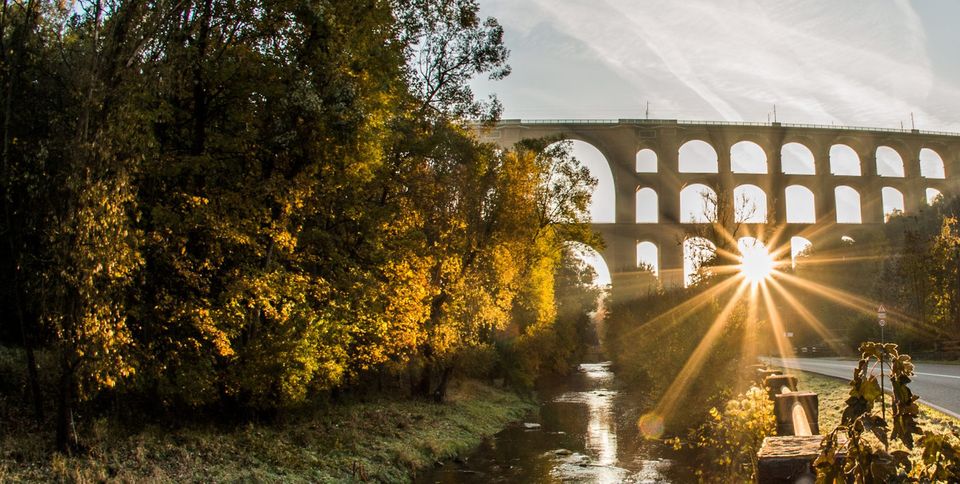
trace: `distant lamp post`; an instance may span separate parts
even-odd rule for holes
[[[877,310],[878,323],[880,327],[881,335],[880,381],[881,385],[881,395],[882,417],[885,421],[885,401],[884,378],[884,362],[886,355],[884,336],[884,328],[886,324],[886,319],[887,315],[885,307],[881,304]]]

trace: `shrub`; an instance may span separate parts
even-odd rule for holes
[[[693,446],[703,454],[702,467],[697,470],[698,477],[703,480],[721,482],[745,482],[751,480],[756,466],[757,452],[760,448],[765,437],[775,432],[775,422],[772,403],[768,398],[765,391],[753,385],[745,393],[727,401],[722,411],[715,407],[710,409],[710,419],[693,433]]]

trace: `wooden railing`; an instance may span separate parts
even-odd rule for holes
[[[797,378],[775,369],[759,368],[758,375],[774,404],[777,435],[765,438],[758,454],[757,482],[761,484],[782,483],[812,483],[816,480],[812,464],[819,453],[822,438],[819,434],[819,422],[818,395],[814,393],[799,391]]]

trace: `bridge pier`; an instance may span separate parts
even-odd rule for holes
[[[614,223],[592,225],[604,238],[607,247],[601,251],[611,273],[615,300],[635,297],[653,283],[637,269],[637,244],[648,240],[658,247],[659,284],[670,286],[683,284],[683,239],[696,231],[695,225],[681,223],[680,192],[687,184],[702,183],[731,193],[737,186],[748,183],[760,187],[767,197],[768,224],[749,224],[741,236],[771,233],[770,227],[786,228],[777,244],[790,244],[789,235],[800,235],[810,240],[816,247],[835,244],[842,234],[856,238],[867,231],[883,230],[884,217],[881,191],[886,185],[895,188],[903,195],[905,213],[917,213],[925,207],[926,188],[935,188],[946,196],[957,195],[960,179],[952,176],[960,167],[960,134],[822,126],[805,126],[776,123],[708,123],[667,120],[627,120],[550,120],[538,121],[504,120],[492,129],[477,129],[486,140],[508,147],[525,138],[559,137],[586,142],[598,149],[608,162],[614,183]],[[719,170],[715,173],[680,173],[679,149],[693,139],[711,144],[716,153]],[[815,224],[786,224],[786,188],[793,185],[804,186],[814,194]],[[742,140],[757,144],[766,155],[766,174],[732,173],[731,147]],[[836,224],[837,206],[835,188],[842,185],[853,187],[860,196],[861,224]],[[798,143],[808,148],[813,158],[814,174],[783,174],[782,146],[786,143]],[[848,145],[859,156],[860,176],[832,175],[830,164],[831,146]],[[639,187],[654,189],[657,195],[658,223],[636,223],[636,194]],[[875,153],[879,146],[889,147],[898,153],[903,163],[904,177],[879,177]],[[923,178],[920,169],[920,152],[927,148],[941,158],[946,179]],[[656,173],[636,173],[636,154],[643,149],[653,150],[657,157]]]

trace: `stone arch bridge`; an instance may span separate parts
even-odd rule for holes
[[[773,223],[781,231],[780,242],[799,235],[815,246],[830,239],[882,228],[886,214],[895,209],[908,213],[918,211],[937,195],[957,195],[960,181],[960,134],[924,131],[765,123],[694,122],[670,120],[623,119],[615,120],[504,120],[481,133],[484,139],[506,147],[526,138],[555,137],[588,143],[604,156],[613,179],[615,213],[611,222],[592,224],[606,241],[601,253],[610,271],[614,294],[639,288],[638,246],[655,247],[654,264],[663,285],[683,284],[684,252],[682,240],[696,228],[697,217],[680,201],[685,190],[753,191],[763,200],[762,217],[745,220],[740,235],[758,234]]]

